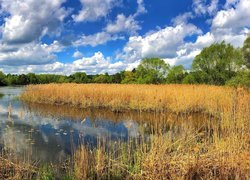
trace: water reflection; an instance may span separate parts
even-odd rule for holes
[[[63,106],[58,106],[35,104],[24,104],[16,98],[22,91],[23,87],[5,87],[0,89],[0,93],[4,94],[0,100],[0,149],[7,149],[12,151],[20,157],[30,160],[42,162],[51,162],[55,163],[65,160],[80,143],[88,144],[90,147],[94,147],[97,143],[98,138],[102,138],[108,141],[126,141],[131,138],[137,138],[146,137],[154,133],[170,133],[173,137],[183,132],[183,129],[205,129],[212,124],[209,124],[213,117],[209,117],[209,121],[204,121],[208,117],[201,114],[184,115],[166,114],[140,113],[132,111],[120,113],[113,112],[108,110],[100,109],[85,109],[85,110]]]

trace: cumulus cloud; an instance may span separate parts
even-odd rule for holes
[[[211,45],[212,43],[224,41],[231,44],[235,47],[241,47],[244,41],[247,37],[250,31],[250,16],[247,9],[250,9],[250,0],[227,0],[223,10],[218,11],[218,1],[210,1],[210,2],[198,0],[194,2],[195,6],[194,10],[194,14],[199,15],[204,15],[208,14],[215,17],[213,17],[210,31],[204,33],[193,24],[188,23],[189,19],[196,18],[191,11],[178,16],[172,20],[173,25],[157,31],[151,32],[142,36],[134,36],[130,37],[122,52],[117,55],[117,59],[124,59],[129,62],[138,62],[143,58],[156,56],[162,58],[171,65],[181,64],[190,69],[193,60],[201,51],[205,47]],[[185,38],[191,35],[196,35],[193,41],[189,42],[185,41]]]
[[[120,4],[120,1],[116,0],[80,0],[82,5],[82,8],[77,15],[72,15],[72,19],[73,18],[75,22],[94,21],[95,21],[102,17],[106,17],[112,8]]]
[[[77,52],[76,50],[72,56],[74,58],[82,58],[83,56],[83,54],[79,51],[77,49]]]
[[[51,51],[51,47],[55,45],[53,43],[51,46],[44,44],[34,43],[31,43],[24,45],[21,47],[16,47],[16,45],[11,46],[3,44],[0,44],[0,64],[3,65],[8,65],[15,66],[33,64],[44,64],[51,63],[55,61],[56,57]]]
[[[222,10],[218,12],[212,22],[212,28],[229,28],[237,31],[239,29],[237,28],[248,27],[249,29],[250,25],[250,10],[249,12],[250,6],[250,1],[248,0],[241,0],[237,2],[234,1],[233,4],[234,2],[235,7],[231,7],[228,9]]]
[[[41,1],[33,0],[25,1],[15,0],[9,1],[11,0],[0,0],[2,11],[9,15],[4,19],[4,23],[1,27],[2,35],[2,41],[9,44],[16,44],[29,43],[40,38],[46,34],[50,35],[53,34],[57,34],[60,32],[62,23],[68,12],[61,6],[66,0],[58,0],[54,1],[48,0],[39,0]]]
[[[133,35],[137,34],[137,31],[141,29],[141,26],[140,26],[138,21],[134,19],[138,16],[138,15],[146,12],[146,10],[144,6],[143,0],[137,0],[138,6],[136,13],[128,16],[126,16],[123,14],[118,14],[115,21],[114,22],[110,21],[102,31],[94,34],[88,35],[83,34],[80,38],[73,43],[76,46],[85,46],[89,45],[93,47],[104,44],[110,41],[123,40],[125,39],[125,37],[119,34],[124,33],[129,35]]]
[[[174,57],[178,54],[175,52],[179,49],[177,48],[184,43],[184,38],[195,34],[199,34],[202,32],[195,25],[191,24],[186,24],[185,23],[175,26],[169,26],[163,29],[158,30],[145,35],[146,36],[134,36],[130,37],[128,42],[125,46],[123,50],[123,53],[117,54],[117,58],[125,59],[126,61],[133,62],[140,60],[141,58],[150,57],[156,56],[159,57],[169,58]]]
[[[136,16],[146,13],[147,11],[145,7],[144,0],[137,0],[138,7],[136,13],[133,15]]]
[[[1,15],[4,16],[0,30],[1,35],[0,44],[0,65],[18,66],[21,65],[33,65],[48,64],[52,63],[56,61],[56,55],[53,53],[60,52],[63,48],[62,44],[57,41],[55,41],[50,44],[42,43],[40,39],[46,35],[50,36],[59,35],[62,29],[63,22],[65,18],[68,14],[68,11],[61,5],[67,0],[58,0],[54,1],[48,0],[43,0],[39,1],[35,0],[24,1],[16,0],[11,1],[7,0],[0,0],[1,8]]]
[[[75,72],[85,72],[88,74],[102,74],[106,73],[113,74],[122,70],[126,69],[129,65],[121,61],[116,62],[112,62],[110,57],[106,57],[100,52],[96,52],[93,56],[87,57],[83,57],[74,61],[71,63],[62,63],[57,61],[49,64],[41,65],[43,64],[31,65],[27,65],[25,66],[21,65],[16,67],[7,65],[0,65],[0,70],[2,70],[6,73],[16,73],[18,74],[34,72],[37,73],[44,73],[63,74],[67,74],[67,75],[71,74]]]
[[[211,15],[215,14],[218,9],[218,6],[219,0],[208,0],[208,3],[207,0],[193,0],[193,8],[196,15]]]
[[[118,14],[116,20],[114,23],[111,23],[107,24],[106,29],[105,27],[106,32],[113,34],[123,32],[128,32],[130,34],[136,34],[137,31],[141,29],[141,28],[138,23],[134,18],[135,17],[131,15],[127,17],[123,14]]]
[[[95,34],[89,35],[82,35],[78,40],[73,43],[75,47],[76,46],[89,46],[87,45],[94,47],[99,45],[104,44],[109,41],[115,41],[119,39],[125,39],[122,36],[114,35],[111,34],[104,31],[105,32],[100,32]]]
[[[176,25],[186,23],[188,23],[188,20],[194,18],[193,14],[191,13],[193,12],[186,12],[186,13],[178,15],[178,16],[172,19],[173,24]]]
[[[80,59],[75,61],[70,65],[72,69],[73,72],[82,71],[83,71],[90,74],[103,73],[107,72],[110,73],[114,73],[123,69],[127,66],[126,65],[120,61],[119,62],[111,63],[111,61],[110,57],[105,58],[103,54],[100,52],[96,52],[93,56],[89,57],[84,57]]]

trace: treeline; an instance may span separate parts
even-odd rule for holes
[[[231,45],[224,42],[212,44],[211,46],[204,48],[200,54],[196,56],[189,71],[185,70],[183,66],[181,65],[171,67],[163,60],[159,58],[147,58],[142,60],[139,66],[132,71],[124,71],[111,75],[107,74],[89,75],[83,72],[78,72],[68,76],[64,75],[44,74],[35,74],[33,73],[17,75],[9,74],[6,75],[0,71],[0,86],[13,85],[42,84],[53,83],[68,83],[72,82],[77,83],[108,83],[131,84],[198,84],[229,85],[236,86],[240,85],[250,87],[250,35],[245,41],[242,49],[236,49]]]

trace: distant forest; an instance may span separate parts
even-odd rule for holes
[[[190,70],[186,71],[182,65],[180,65],[171,67],[163,60],[159,58],[147,58],[143,59],[138,67],[131,71],[122,71],[112,75],[107,74],[88,75],[83,72],[78,72],[68,76],[64,75],[46,74],[35,74],[33,73],[16,75],[12,74],[5,74],[0,71],[0,86],[22,85],[35,84],[60,83],[108,83],[131,84],[201,84],[222,85],[241,86],[250,87],[250,35],[245,41],[242,48],[235,48],[231,45],[224,42],[219,43],[215,43],[210,46],[203,49],[200,54],[195,57]]]

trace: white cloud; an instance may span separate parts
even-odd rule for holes
[[[249,26],[250,28],[250,12],[246,9],[250,9],[250,1],[246,0],[237,1],[229,0],[227,2],[227,6],[230,9],[226,9],[216,12],[218,1],[213,1],[209,4],[204,4],[205,1],[196,0],[196,4],[198,9],[194,9],[196,14],[207,14],[207,13],[211,15],[215,12],[213,21],[212,19],[211,31],[204,34],[199,34],[194,42],[186,42],[182,40],[190,33],[186,27],[182,29],[187,30],[187,34],[183,34],[178,36],[174,33],[170,33],[172,37],[168,37],[167,34],[173,31],[163,31],[161,30],[145,36],[146,37],[132,37],[127,44],[124,49],[125,54],[119,54],[118,58],[123,58],[133,60],[138,60],[141,58],[151,56],[161,56],[167,62],[171,65],[181,64],[185,66],[186,68],[190,68],[193,60],[195,56],[199,54],[203,48],[208,46],[212,44],[212,43],[224,41],[231,44],[235,47],[241,47],[244,41],[247,37],[250,31]],[[177,28],[177,24],[188,24],[188,19],[193,18],[192,12],[188,12],[176,17],[172,21]],[[160,36],[158,34],[164,34],[166,38]],[[169,41],[176,42],[171,44],[166,42]],[[154,40],[158,43],[148,43],[153,41]],[[163,44],[161,40],[165,41]],[[175,29],[173,26],[171,29]],[[178,39],[179,36],[182,39]],[[207,7],[208,9],[204,8]]]
[[[93,47],[104,44],[110,41],[123,40],[125,39],[125,37],[120,35],[121,33],[125,33],[131,35],[136,35],[137,31],[141,29],[141,27],[138,22],[138,21],[134,20],[137,15],[147,12],[144,6],[143,0],[137,0],[138,6],[137,11],[136,13],[132,15],[126,16],[123,14],[118,14],[115,21],[113,22],[110,21],[102,31],[94,34],[89,35],[85,35],[83,34],[78,40],[73,43],[76,46],[85,46],[89,45]]]
[[[196,55],[197,56],[201,51],[198,49],[196,49],[192,51],[187,53],[187,52],[184,53],[173,58],[165,58],[164,60],[172,66],[177,65],[182,65],[186,68],[189,69],[191,66],[192,62]]]
[[[30,0],[26,1],[22,0],[0,0],[2,12],[4,12],[9,15],[4,19],[4,23],[1,27],[2,35],[2,41],[9,44],[14,44],[29,43],[40,38],[46,34],[50,35],[53,34],[57,34],[60,32],[62,23],[64,19],[68,13],[61,5],[66,1],[64,0],[38,0],[40,1],[34,0]]]
[[[83,54],[79,51],[77,49],[77,52],[76,50],[72,56],[74,58],[82,58],[83,56]]]
[[[210,14],[210,15],[214,14],[214,18],[212,20],[211,30],[203,34],[200,30],[193,25],[188,23],[189,18],[194,18],[191,11],[178,16],[172,20],[174,26],[167,27],[154,32],[151,32],[143,36],[131,36],[122,53],[117,54],[117,59],[124,59],[130,62],[137,62],[146,57],[159,56],[171,65],[182,64],[189,69],[195,56],[199,54],[203,48],[212,44],[212,43],[224,41],[231,44],[235,47],[241,47],[243,43],[250,31],[250,12],[246,10],[250,8],[250,1],[246,0],[236,1],[232,0],[228,0],[226,5],[223,7],[228,7],[228,9],[217,11],[218,1],[210,1],[210,2],[198,0],[194,1],[196,5],[195,13],[201,15]],[[185,37],[194,34],[198,34],[197,38],[192,42],[184,42]]]
[[[121,69],[125,69],[126,65],[122,62],[120,61],[113,63],[111,63],[111,59],[108,57],[109,58],[105,58],[103,54],[100,52],[96,52],[93,56],[89,57],[84,57],[80,59],[73,62],[71,66],[73,72],[82,71],[83,71],[89,74],[103,73],[107,72],[109,73],[113,73],[123,70]]]
[[[102,17],[106,17],[112,8],[120,4],[120,1],[116,0],[80,0],[82,5],[82,9],[80,11],[77,15],[73,15],[72,18],[73,18],[75,22],[91,21],[95,21]]]
[[[128,32],[130,34],[136,34],[137,31],[141,29],[141,28],[138,23],[134,18],[135,17],[131,15],[127,17],[123,14],[118,14],[116,20],[114,23],[111,23],[107,24],[106,29],[105,27],[106,32],[113,34],[123,32]]]
[[[138,7],[136,13],[133,15],[136,16],[146,13],[147,11],[145,7],[144,0],[137,0]]]
[[[247,27],[249,28],[250,26],[250,5],[250,1],[248,0],[241,0],[236,3],[234,1],[235,7],[231,7],[228,9],[223,10],[219,11],[215,17],[212,22],[212,28],[229,28],[233,30],[238,31],[238,28]]]
[[[175,26],[170,26],[151,33],[145,35],[144,37],[140,36],[136,36],[130,37],[128,42],[125,46],[123,50],[123,53],[118,54],[117,57],[119,59],[124,59],[129,62],[134,62],[140,60],[141,58],[157,56],[158,57],[171,58],[176,56],[177,54],[178,47],[184,43],[184,38],[191,35],[196,34],[200,34],[201,32],[197,27],[191,24],[186,24],[185,23]]]
[[[186,23],[188,23],[188,20],[194,18],[193,14],[191,13],[193,12],[186,12],[186,13],[179,15],[176,17],[172,19],[173,24],[176,25]]]
[[[218,4],[219,0],[208,0],[209,3],[207,3],[207,0],[193,0],[193,9],[195,13],[195,14],[200,15],[207,15],[205,14],[211,15],[215,14],[218,9]]]
[[[3,22],[0,28],[0,65],[8,65],[12,66],[27,65],[50,64],[56,61],[56,55],[53,53],[62,51],[63,47],[58,41],[55,41],[49,45],[41,42],[41,38],[46,35],[50,36],[59,35],[62,29],[63,22],[65,18],[68,14],[68,11],[61,5],[67,0],[39,0],[41,1],[33,0],[15,0],[11,1],[7,0],[0,0],[1,10],[1,14],[4,18],[3,17]]]
[[[75,47],[76,46],[87,46],[89,45],[93,47],[103,44],[104,44],[109,41],[114,41],[120,39],[125,39],[122,36],[114,35],[111,34],[104,31],[105,32],[100,32],[95,34],[89,35],[82,35],[78,40],[73,43]]]
[[[15,66],[9,65],[11,66],[5,65],[0,65],[0,70],[4,70],[2,71],[6,73],[24,74],[32,72],[39,73],[44,73],[63,74],[67,74],[67,75],[71,74],[75,72],[85,72],[88,74],[102,74],[106,73],[113,74],[122,70],[126,69],[129,65],[121,61],[116,62],[112,62],[110,57],[105,58],[103,54],[100,52],[96,52],[93,56],[87,57],[83,57],[74,61],[71,63],[66,63],[56,62],[49,64],[41,65],[43,64],[31,65],[25,65],[27,66],[22,65],[14,67]]]
[[[29,43],[29,44],[22,45],[21,47],[17,47],[16,45],[12,45],[0,44],[0,64],[3,65],[7,65],[16,66],[20,65],[39,64],[44,64],[51,63],[56,60],[56,56],[51,52],[51,48],[55,45],[53,43],[51,46],[44,44]]]

